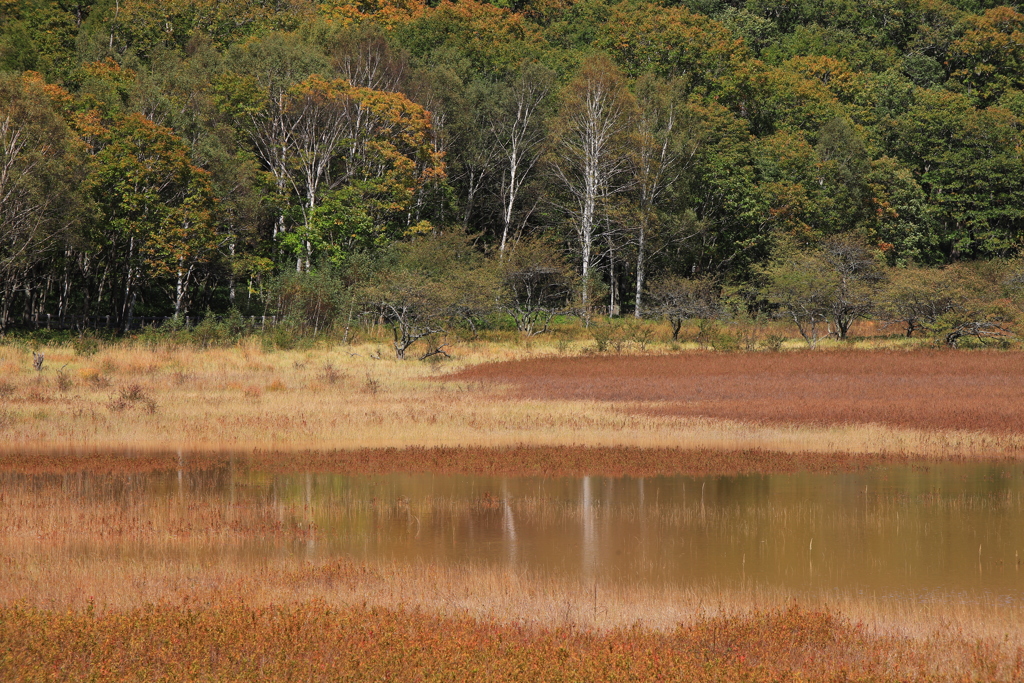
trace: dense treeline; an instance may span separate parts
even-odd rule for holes
[[[685,319],[776,312],[791,319],[812,346],[823,332],[845,337],[853,319],[873,314],[904,323],[908,334],[941,322],[951,344],[964,335],[1001,334],[1012,319],[1020,270],[1015,265],[1024,219],[1024,13],[980,0],[799,0],[788,2],[695,0],[683,4],[604,0],[500,0],[494,4],[385,0],[369,3],[249,0],[93,1],[0,0],[0,331],[41,319],[127,330],[147,316],[199,315],[206,312],[296,316],[314,329],[351,323],[363,314],[392,324],[399,356],[412,343],[457,321],[472,328],[489,323],[497,310],[525,333],[541,332],[556,312],[667,315],[677,331]]]

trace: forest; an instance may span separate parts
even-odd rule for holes
[[[208,318],[286,322],[309,335],[345,329],[364,319],[391,327],[398,358],[417,340],[452,329],[503,328],[538,335],[561,315],[667,317],[676,337],[683,322],[696,319],[777,317],[789,321],[812,348],[825,334],[845,339],[854,321],[872,316],[907,336],[934,332],[948,345],[1011,335],[1024,298],[1024,267],[1018,259],[1024,215],[1024,13],[983,0],[699,0],[656,3],[637,0],[345,1],[273,0],[0,0],[0,332],[44,326],[124,333],[148,324],[180,325]]]

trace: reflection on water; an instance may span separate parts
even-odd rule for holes
[[[40,475],[0,474],[0,552],[17,548],[38,555],[168,559],[215,556],[257,562],[277,557],[323,559],[334,557],[509,565],[548,574],[652,586],[714,582],[722,587],[753,582],[801,591],[839,589],[881,596],[988,596],[1016,603],[1024,598],[1024,466],[1019,464],[957,465],[881,469],[854,473],[617,479],[597,477],[550,479],[418,475],[360,476],[307,473],[277,475],[230,467],[213,470],[189,470],[184,455],[179,470],[156,474],[104,475],[100,474]]]

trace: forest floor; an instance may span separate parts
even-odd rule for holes
[[[229,348],[112,345],[84,355],[67,346],[47,349],[43,370],[34,371],[29,348],[0,345],[0,475],[167,471],[179,466],[184,451],[191,467],[207,467],[233,456],[265,471],[408,472],[523,475],[652,475],[846,470],[893,462],[1021,458],[1024,449],[1024,351],[854,350],[597,354],[565,346],[464,344],[437,362],[394,361],[371,345],[270,352],[254,341]],[[37,559],[81,541],[187,542],[192,529],[133,529],[122,508],[81,508],[58,495],[21,495],[13,488],[0,497],[3,539],[0,556],[0,677],[46,680],[141,680],[183,667],[201,677],[327,680],[342,670],[353,678],[524,680],[586,680],[617,675],[642,680],[1024,680],[1024,633],[1019,606],[898,605],[854,599],[800,600],[782,590],[604,588],[512,570],[342,560],[332,563],[175,562],[172,557],[125,563],[115,555],[73,556],[58,566]],[[201,534],[230,540],[267,532],[260,524],[217,518]],[[305,641],[275,636],[282,629],[302,633],[319,623]],[[449,646],[432,640],[439,631],[452,634]],[[349,643],[342,655],[327,646],[333,642]]]

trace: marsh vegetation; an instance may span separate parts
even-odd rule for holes
[[[49,346],[40,371],[25,347],[0,346],[5,371],[0,478],[5,646],[14,654],[0,665],[16,676],[59,662],[61,679],[89,674],[110,681],[179,664],[227,678],[260,669],[280,678],[314,669],[354,670],[348,655],[328,654],[327,642],[363,637],[360,665],[378,673],[462,667],[424,635],[397,647],[386,633],[440,629],[454,633],[472,661],[524,663],[522,671],[481,676],[524,680],[533,665],[579,678],[603,660],[587,648],[628,648],[631,671],[660,675],[667,652],[679,678],[829,677],[1016,680],[1021,653],[1021,436],[1015,425],[1022,366],[1020,352],[911,349],[666,354],[665,347],[598,352],[553,341],[528,346],[462,343],[442,362],[414,363],[379,358],[370,345],[269,351],[256,342],[199,351],[187,345],[120,343],[81,353],[72,346]],[[303,645],[274,639],[272,631],[296,620],[323,625]],[[80,648],[71,660],[44,644],[59,636]],[[150,664],[124,638],[161,654]],[[711,632],[731,643],[720,651],[705,638]],[[172,639],[153,641],[161,627],[174,630]],[[488,638],[519,644],[504,651]]]

